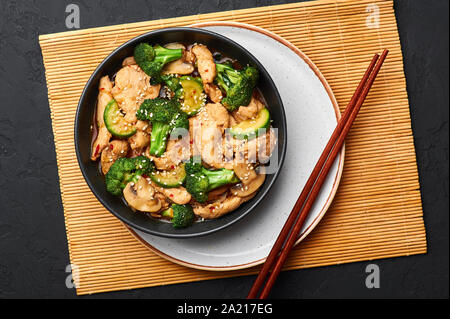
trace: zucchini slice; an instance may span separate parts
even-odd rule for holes
[[[181,186],[186,178],[185,166],[184,162],[173,169],[169,171],[157,171],[150,174],[151,180],[158,185],[165,188],[175,188]]]
[[[181,97],[182,102],[181,106],[181,110],[188,114],[189,116],[193,116],[198,112],[200,108],[204,106],[206,102],[206,95],[203,91],[203,86],[201,80],[198,78],[186,76],[180,78],[180,83],[183,89]]]
[[[173,208],[170,207],[168,208],[161,213],[161,216],[168,219],[172,219],[173,217]]]
[[[258,136],[259,130],[265,128],[269,128],[270,124],[270,114],[267,108],[263,108],[257,114],[256,118],[247,120],[240,123],[234,126],[229,130],[232,136],[238,139],[251,139]]]
[[[107,105],[104,112],[104,119],[105,125],[109,132],[113,135],[120,138],[128,138],[136,133],[136,129],[134,125],[128,122],[124,119],[124,115],[122,114],[116,101],[113,98]]]

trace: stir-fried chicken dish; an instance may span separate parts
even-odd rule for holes
[[[187,227],[195,221],[218,218],[237,209],[240,205],[253,198],[265,181],[265,166],[275,147],[276,137],[270,123],[270,113],[257,87],[259,72],[254,66],[241,67],[238,62],[211,50],[203,44],[186,45],[179,43],[171,43],[163,46],[141,43],[134,49],[134,55],[125,59],[120,70],[113,77],[105,76],[100,80],[91,154],[92,161],[99,161],[101,173],[105,175],[106,188],[111,194],[122,197],[133,211],[148,214],[155,218],[171,221],[175,228]]]

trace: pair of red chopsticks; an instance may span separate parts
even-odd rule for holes
[[[253,285],[247,297],[249,299],[265,299],[268,295],[288,255],[297,239],[304,222],[322,186],[331,167],[340,151],[346,137],[374,81],[389,51],[385,49],[381,55],[375,54],[371,62],[333,133],[311,174],[306,184],[292,210],[260,272]]]

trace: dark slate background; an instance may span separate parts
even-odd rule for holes
[[[57,171],[44,71],[37,35],[65,31],[66,5],[76,2],[81,8],[81,27],[86,28],[203,13],[284,3],[295,1],[265,0],[146,1],[142,0],[63,1],[59,0],[10,1],[1,0],[0,5],[0,249],[0,298],[29,297],[50,297],[76,298],[75,290],[65,287],[66,269],[69,260]],[[449,0],[399,0],[394,2],[403,52],[419,171],[429,251],[426,255],[406,257],[375,261],[381,268],[381,288],[369,290],[365,286],[365,262],[287,272],[282,273],[272,292],[272,297],[281,298],[418,298],[449,298],[449,226],[448,222],[449,194],[449,137],[448,133],[449,117]],[[209,281],[95,295],[83,298],[155,297],[170,298],[240,298],[245,296],[255,278],[254,276]]]

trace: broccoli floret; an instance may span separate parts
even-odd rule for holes
[[[186,189],[198,202],[203,203],[208,199],[208,192],[224,185],[237,183],[240,181],[233,170],[224,169],[212,170],[205,169],[197,158],[193,157],[185,166],[186,174]]]
[[[156,53],[153,47],[147,43],[141,43],[135,47],[134,52],[134,56],[135,60],[138,64],[139,65],[143,64],[149,61],[153,61],[155,58]]]
[[[191,174],[186,176],[186,189],[198,202],[203,203],[207,201],[208,195],[209,182],[207,178],[202,174],[201,173],[199,174]]]
[[[160,74],[163,67],[167,63],[178,59],[182,57],[182,49],[169,49],[162,47],[159,45],[152,46],[147,43],[142,43],[137,45],[134,51],[134,57],[136,62],[146,74],[150,76],[152,84],[160,83],[163,81]]]
[[[199,173],[203,167],[202,165],[201,156],[197,155],[196,156],[192,156],[188,162],[186,162],[185,169],[185,171],[187,175]]]
[[[171,220],[173,224],[173,227],[178,228],[184,228],[191,225],[195,219],[195,215],[192,208],[190,204],[183,205],[173,204],[172,206],[162,212],[161,215],[163,217]]]
[[[148,99],[143,102],[136,114],[137,118],[140,120],[147,120],[152,122],[152,126],[150,150],[150,155],[160,156],[165,152],[168,138],[170,133],[174,132],[178,129],[182,129],[189,130],[189,122],[187,114],[181,111],[179,102],[175,100],[168,100],[160,98],[156,98],[154,99]]]
[[[118,196],[121,195],[123,190],[129,182],[136,182],[139,177],[143,175],[150,175],[154,170],[154,165],[151,160],[144,156],[139,156],[134,158],[120,158],[114,162],[105,176],[106,182],[107,191],[114,195]]]
[[[161,78],[164,83],[170,91],[174,93],[173,99],[178,99],[182,96],[183,89],[180,83],[180,78],[178,78],[172,75],[161,75]]]
[[[174,229],[175,228],[184,228],[189,226],[193,223],[195,219],[195,215],[192,208],[189,204],[183,205],[174,204],[173,206],[172,204],[173,216],[172,221]]]
[[[217,72],[216,81],[220,88],[225,91],[226,97],[222,100],[222,104],[231,112],[241,106],[245,106],[249,104],[252,96],[253,90],[258,80],[259,74],[258,70],[254,67],[250,66],[245,67],[243,70],[237,70],[227,64],[216,64],[216,68]]]

